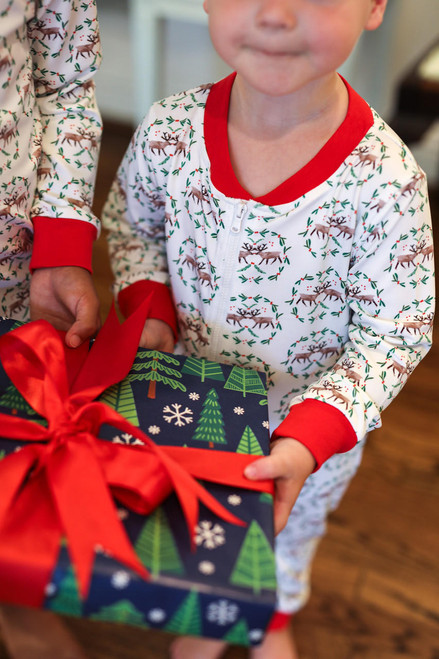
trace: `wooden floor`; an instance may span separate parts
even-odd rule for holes
[[[312,595],[308,605],[294,620],[294,630],[302,659],[439,659],[439,345],[434,345],[428,356],[415,371],[397,399],[384,413],[383,428],[371,434],[360,470],[338,510],[330,517],[328,533],[321,545],[314,563]],[[171,635],[121,625],[65,619],[89,659],[158,659],[166,657]],[[114,132],[107,126],[103,146],[94,207],[99,213],[111,179],[130,138],[127,132]],[[99,239],[95,262],[95,280],[106,312],[110,302],[110,275],[104,239]],[[439,239],[439,190],[431,195],[437,243]],[[225,659],[244,659],[247,655],[243,648],[230,648]],[[0,644],[0,659],[9,656]],[[438,339],[438,319],[435,332]]]

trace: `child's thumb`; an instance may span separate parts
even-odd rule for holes
[[[244,471],[244,475],[250,480],[260,480],[271,479],[276,477],[275,470],[273,462],[273,458],[271,456],[262,458],[256,460],[246,467]]]

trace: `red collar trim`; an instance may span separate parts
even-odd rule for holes
[[[328,179],[352,152],[373,124],[373,114],[368,104],[344,81],[348,90],[349,100],[348,112],[342,124],[311,161],[274,190],[261,197],[255,198],[255,201],[272,206],[288,203],[299,198]],[[228,147],[227,122],[230,94],[236,73],[232,73],[222,80],[214,84],[210,90],[205,109],[204,134],[206,147],[211,166],[211,178],[214,186],[226,196],[242,199],[254,199],[243,187],[237,179],[232,166]]]

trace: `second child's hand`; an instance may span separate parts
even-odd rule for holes
[[[167,352],[173,352],[175,343],[174,336],[172,331],[168,324],[160,320],[151,318],[146,320],[139,343],[139,347]]]
[[[66,331],[65,341],[68,347],[74,348],[93,337],[100,327],[99,301],[90,272],[81,267],[73,266],[59,266],[61,267],[42,268],[35,270],[31,278],[30,293],[30,312],[31,320],[44,319],[51,323],[56,329]]]

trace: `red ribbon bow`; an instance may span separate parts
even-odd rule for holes
[[[149,575],[136,555],[117,514],[112,495],[121,503],[138,513],[148,514],[174,490],[179,498],[192,540],[198,517],[199,500],[227,522],[244,525],[199,484],[194,477],[238,487],[273,493],[273,481],[250,481],[243,476],[244,468],[256,457],[216,451],[214,461],[207,450],[156,445],[148,436],[107,405],[94,399],[110,386],[126,377],[135,356],[146,313],[146,303],[120,326],[113,307],[90,352],[86,346],[72,350],[66,348],[58,332],[46,321],[34,321],[0,337],[0,356],[4,368],[13,383],[36,412],[48,421],[47,428],[35,422],[0,414],[1,436],[30,443],[0,461],[0,600],[42,607],[46,587],[57,559],[61,538],[65,535],[81,593],[84,598],[89,588],[95,551],[98,546],[145,578]],[[102,423],[107,423],[142,440],[145,445],[123,446],[98,439],[97,434]]]

